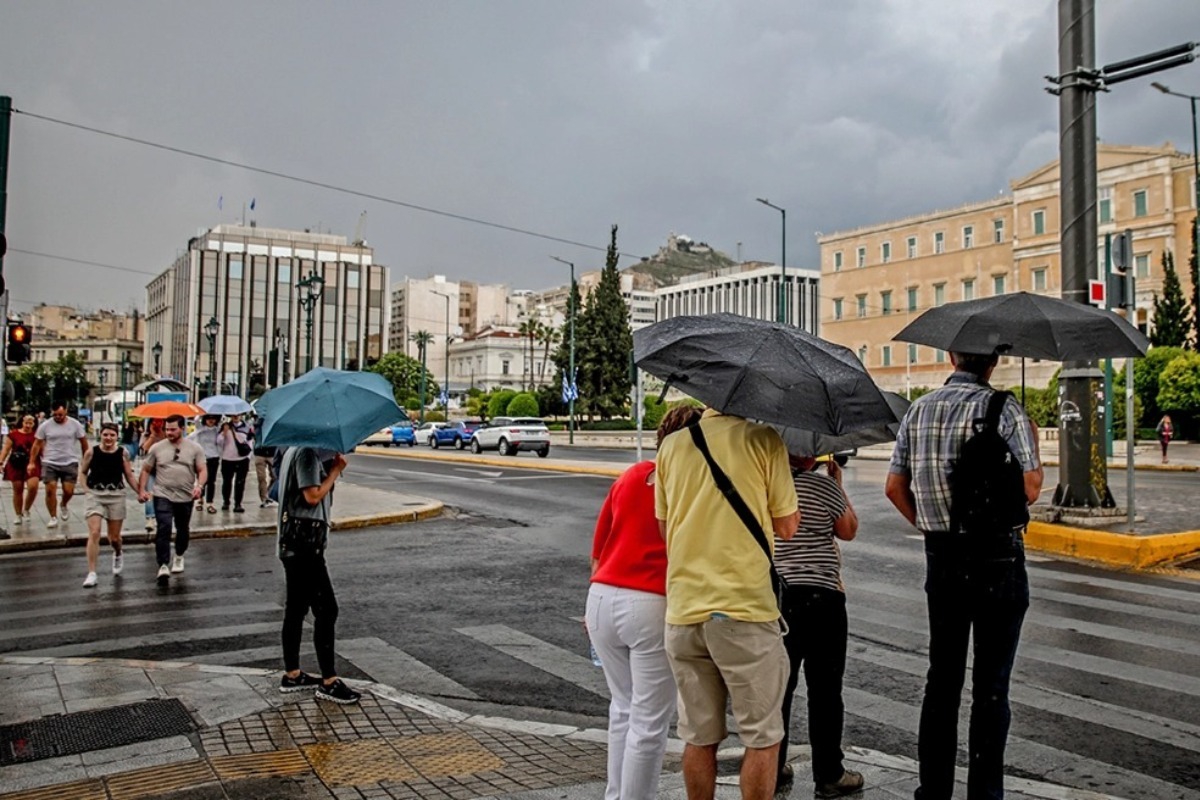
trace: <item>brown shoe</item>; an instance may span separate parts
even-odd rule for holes
[[[861,792],[864,786],[864,779],[862,774],[849,770],[845,770],[839,780],[833,783],[817,784],[814,793],[816,798],[837,798]]]

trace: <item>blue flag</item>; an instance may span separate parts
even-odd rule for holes
[[[220,195],[218,201],[218,208],[220,211],[223,207],[223,195]]]
[[[249,205],[250,210],[254,210],[256,206],[256,199],[252,198]]]

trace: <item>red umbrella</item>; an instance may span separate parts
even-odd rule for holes
[[[128,412],[130,416],[146,419],[164,419],[171,416],[178,415],[187,418],[200,416],[205,413],[203,409],[191,403],[168,400],[139,405]]]

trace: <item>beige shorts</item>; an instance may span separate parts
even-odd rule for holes
[[[788,659],[779,622],[755,623],[720,618],[693,625],[665,625],[665,647],[678,688],[679,735],[685,742],[698,746],[717,744],[726,737],[725,713],[726,701],[730,700],[740,739],[745,747],[757,749],[767,748],[780,742],[786,734],[781,714],[788,675]]]
[[[96,516],[112,521],[118,521],[126,519],[126,497],[124,492],[92,491],[87,496],[85,507],[85,517]]]

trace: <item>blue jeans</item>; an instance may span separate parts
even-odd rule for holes
[[[948,800],[952,797],[957,749],[957,720],[964,681],[969,637],[974,629],[972,702],[968,749],[968,800],[998,800],[1003,797],[1004,754],[1011,715],[1008,697],[1010,680],[1023,619],[1029,604],[1029,590],[1020,529],[1006,543],[993,542],[986,552],[962,547],[963,538],[926,533],[927,578],[926,587],[930,633],[928,674],[920,720],[918,746],[920,785],[915,794],[916,800]]]

